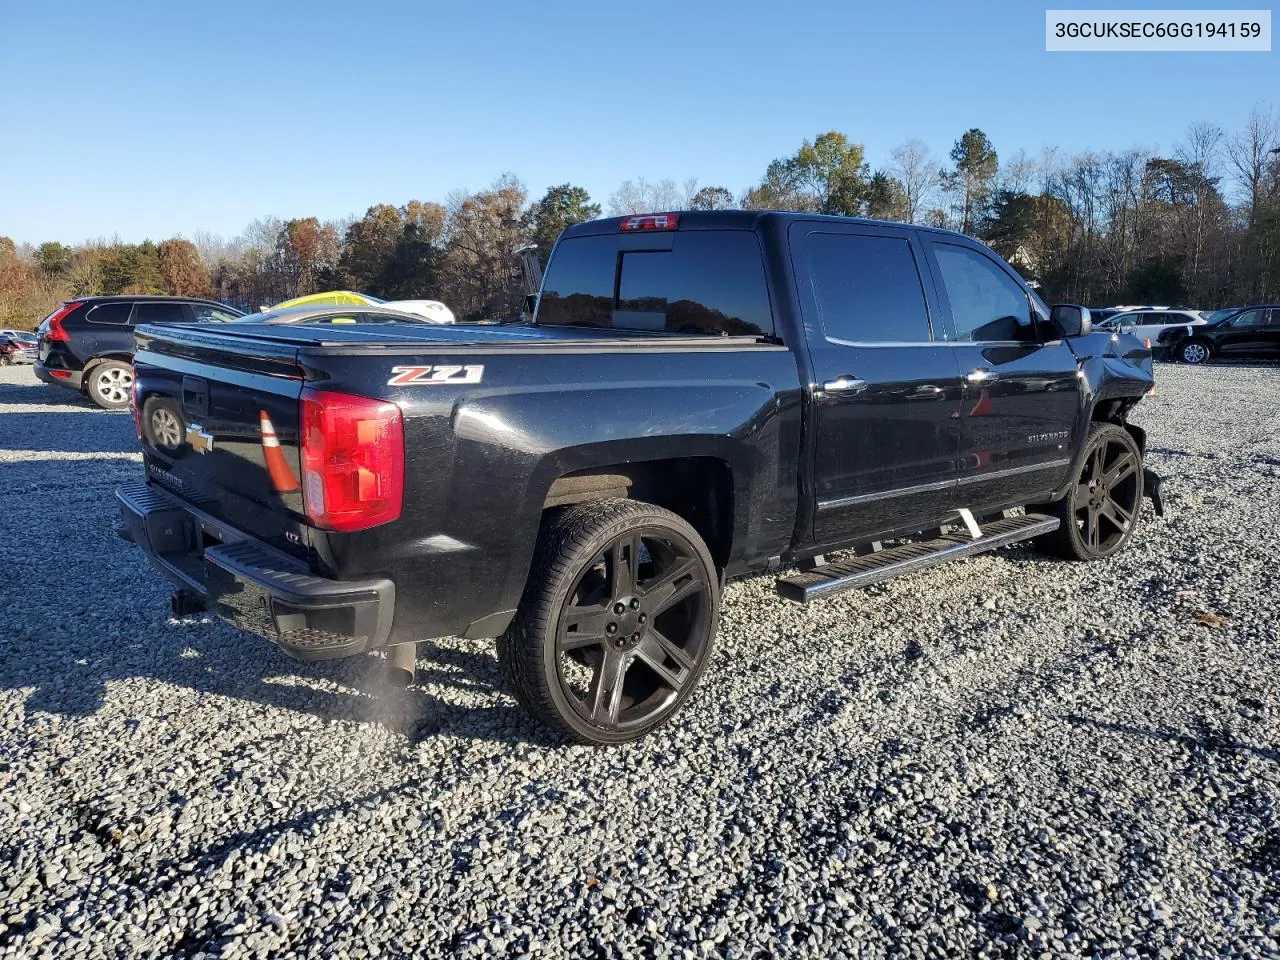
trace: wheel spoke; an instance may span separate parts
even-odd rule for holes
[[[1091,479],[1095,481],[1100,480],[1104,469],[1105,447],[1100,444],[1095,450],[1092,456],[1091,463]]]
[[[651,630],[645,637],[635,651],[636,657],[644,662],[670,689],[678,691],[686,685],[693,672],[694,662],[685,651],[656,630]],[[668,664],[668,659],[676,664],[674,671]]]
[[[612,596],[615,600],[636,593],[640,547],[640,537],[637,532],[614,543],[611,549],[610,554]]]
[[[566,609],[563,614],[557,644],[560,651],[568,651],[602,643],[605,637],[605,628],[608,610],[607,603],[596,606],[577,606]]]
[[[1075,503],[1087,503],[1091,492],[1088,483],[1082,482],[1077,484],[1075,494]]]
[[[1137,467],[1136,458],[1126,450],[1113,462],[1104,475],[1104,482],[1109,486],[1113,486],[1123,480],[1136,471]]]
[[[627,665],[627,658],[620,652],[607,646],[604,649],[604,654],[596,665],[591,684],[587,697],[592,722],[603,726],[616,727],[620,710],[622,693]]]
[[[670,568],[654,578],[639,585],[638,591],[653,614],[660,613],[691,593],[690,586],[698,585],[696,574],[698,567],[697,560],[681,558],[675,561]]]
[[[1099,509],[1100,516],[1105,518],[1122,533],[1127,530],[1133,519],[1133,514],[1111,498],[1107,498]]]
[[[1096,549],[1100,546],[1099,513],[1094,507],[1090,506],[1087,509],[1087,514],[1085,524],[1086,541],[1091,548]]]

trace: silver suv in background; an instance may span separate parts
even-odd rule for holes
[[[1183,327],[1205,325],[1206,319],[1200,312],[1192,310],[1166,309],[1144,309],[1115,313],[1096,325],[1098,329],[1128,333],[1142,340],[1150,339],[1154,345],[1162,331],[1172,326]]]

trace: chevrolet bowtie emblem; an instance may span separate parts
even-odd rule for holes
[[[186,431],[186,441],[192,448],[194,452],[202,454],[209,452],[213,449],[214,443],[213,437],[204,431],[201,424],[190,424]]]

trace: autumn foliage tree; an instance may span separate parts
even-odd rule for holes
[[[163,287],[166,292],[181,296],[208,296],[210,292],[210,275],[193,243],[185,239],[173,238],[162,242],[156,247]]]

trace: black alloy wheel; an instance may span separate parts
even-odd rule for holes
[[[1131,434],[1121,426],[1110,423],[1093,423],[1080,470],[1075,483],[1064,498],[1047,508],[1062,520],[1059,529],[1039,540],[1040,544],[1051,552],[1069,559],[1092,560],[1109,557],[1123,549],[1132,537],[1138,523],[1144,490],[1142,454]]]
[[[599,744],[626,742],[644,735],[672,716],[696,686],[710,656],[718,616],[719,586],[714,565],[699,535],[677,515],[652,505],[626,500],[607,500],[570,507],[545,525],[530,580],[516,620],[498,644],[507,681],[523,705],[539,719],[574,740]]]

